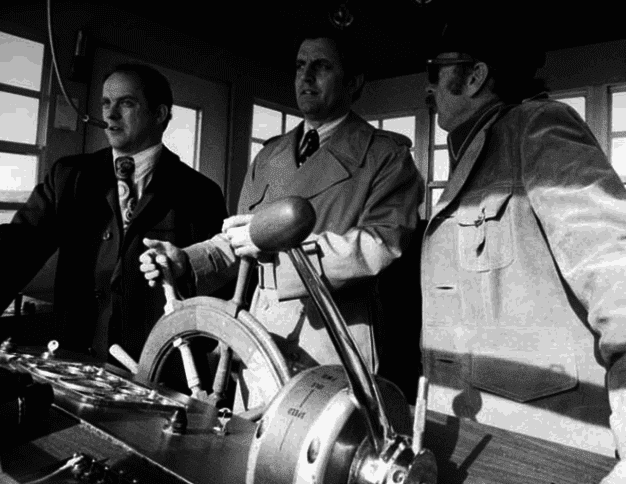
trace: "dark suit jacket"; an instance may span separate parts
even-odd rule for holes
[[[3,257],[3,268],[0,280],[0,308],[4,308],[31,279],[54,252],[59,250],[54,292],[54,309],[61,322],[58,337],[62,347],[94,352],[93,342],[97,327],[101,328],[97,355],[103,357],[108,345],[119,342],[137,360],[150,330],[163,313],[164,298],[162,290],[149,288],[139,268],[139,256],[145,249],[142,239],[146,237],[169,241],[182,247],[204,240],[219,232],[227,212],[221,191],[214,182],[182,163],[179,157],[164,147],[150,180],[135,210],[134,218],[125,236],[122,227],[111,148],[93,153],[62,158],[53,165],[43,182],[36,187],[27,202],[18,212],[11,223],[0,226],[0,253]]]

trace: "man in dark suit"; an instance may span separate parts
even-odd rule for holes
[[[163,75],[147,65],[124,64],[117,67],[103,79],[102,112],[107,125],[106,135],[111,147],[92,154],[83,154],[60,159],[51,168],[44,181],[36,187],[27,202],[17,213],[11,223],[0,226],[0,252],[3,256],[0,283],[0,309],[4,309],[58,248],[59,253],[54,289],[54,311],[60,324],[56,335],[62,347],[89,353],[105,361],[111,343],[118,343],[136,360],[153,326],[163,313],[164,299],[162,292],[149,289],[139,269],[138,257],[144,251],[143,238],[153,237],[183,246],[204,240],[219,232],[227,212],[221,191],[215,183],[186,165],[162,143],[162,135],[170,120],[173,101],[170,85]]]

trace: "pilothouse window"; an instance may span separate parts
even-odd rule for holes
[[[9,222],[18,207],[25,202],[38,180],[39,161],[44,143],[42,132],[42,89],[44,73],[44,64],[45,44],[0,30],[0,223]]]

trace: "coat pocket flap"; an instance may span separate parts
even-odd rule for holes
[[[567,338],[564,334],[559,338],[558,332],[535,330],[525,331],[519,329],[508,333],[509,339],[508,344],[504,342],[500,347],[495,347],[499,339],[498,335],[485,347],[473,347],[471,373],[472,385],[483,390],[505,397],[517,402],[524,402],[553,395],[574,388],[578,382],[577,367],[574,354],[566,345]]]
[[[512,195],[512,190],[505,192],[490,194],[475,205],[462,206],[458,209],[456,217],[460,226],[479,226],[486,220],[498,218]]]

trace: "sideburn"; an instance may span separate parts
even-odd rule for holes
[[[463,65],[455,65],[454,68],[453,75],[448,82],[446,87],[450,92],[452,94],[457,96],[462,94],[464,85],[473,68],[473,66]]]

